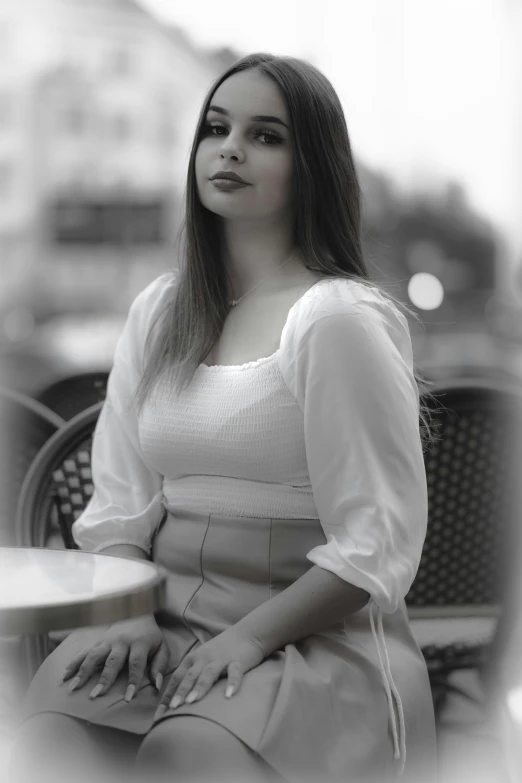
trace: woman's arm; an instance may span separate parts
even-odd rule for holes
[[[268,654],[275,649],[310,634],[323,630],[361,609],[371,599],[388,614],[395,611],[410,588],[418,567],[427,526],[427,487],[419,425],[418,391],[413,372],[412,346],[406,319],[393,307],[382,300],[354,302],[352,297],[364,294],[341,281],[330,303],[323,302],[319,317],[307,325],[304,321],[292,339],[292,355],[282,364],[286,379],[303,412],[307,462],[316,510],[327,542],[313,548],[306,556],[315,566],[275,597],[258,607],[238,623]]]
[[[327,628],[343,620],[347,615],[357,612],[369,602],[370,594],[346,581],[335,574],[313,564],[308,571],[280,593],[259,606],[235,624],[234,628],[258,643],[266,656],[285,645]]]
[[[157,309],[169,293],[169,276],[161,276],[144,289],[133,301],[123,330],[116,347],[113,364],[108,380],[106,398],[94,430],[91,454],[92,479],[94,490],[88,504],[72,526],[72,535],[75,542],[82,550],[142,558],[150,555],[152,539],[163,515],[162,500],[163,476],[148,462],[142,450],[139,432],[138,412],[134,402],[134,393],[143,375],[144,367],[144,343]]]

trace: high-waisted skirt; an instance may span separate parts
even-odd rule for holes
[[[177,715],[201,716],[222,725],[291,783],[310,781],[368,781],[382,783],[395,780],[437,783],[437,752],[435,717],[426,662],[410,628],[405,601],[394,614],[383,614],[383,626],[392,676],[402,701],[407,752],[404,773],[399,777],[400,762],[396,759],[387,698],[371,624],[368,604],[336,625],[281,647],[244,675],[240,688],[231,699],[225,699],[225,673],[202,699],[166,712],[163,717],[175,732]],[[314,565],[305,554],[327,540],[318,519],[273,519],[188,512],[168,511],[153,541],[152,560],[168,572],[166,607],[155,615],[170,648],[170,662],[162,690],[167,687],[169,677],[188,653],[241,620],[246,615],[290,585]],[[72,658],[98,641],[100,629],[85,628],[74,631],[48,656],[32,680],[23,708],[23,721],[41,712],[58,712],[84,721],[89,725],[117,729],[143,737],[152,729],[160,695],[147,676],[130,703],[123,701],[129,678],[126,666],[106,695],[88,699],[97,675],[81,689],[68,694],[68,682],[60,683],[65,668]]]

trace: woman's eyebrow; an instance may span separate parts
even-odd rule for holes
[[[276,123],[282,125],[288,129],[288,126],[282,120],[277,117],[269,115],[257,115],[250,118],[253,121],[259,121]],[[225,109],[221,107],[214,105],[210,105],[208,111],[212,110],[219,113],[229,116],[229,112]]]

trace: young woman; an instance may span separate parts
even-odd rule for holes
[[[168,605],[154,616],[74,632],[46,659],[31,684],[11,768],[17,783],[49,768],[52,781],[83,770],[88,780],[102,768],[143,780],[386,781],[398,778],[434,783],[436,771],[435,721],[426,664],[409,626],[405,600],[419,565],[427,524],[427,490],[423,456],[424,437],[429,431],[413,360],[408,322],[393,299],[370,282],[361,249],[359,186],[342,108],[332,85],[317,69],[300,59],[257,54],[242,58],[213,84],[202,108],[189,163],[186,197],[186,240],[178,270],[155,279],[134,301],[115,354],[106,400],[96,428],[92,454],[94,496],[72,530],[79,548],[106,554],[150,558],[168,571]]]

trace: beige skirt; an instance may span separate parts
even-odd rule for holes
[[[323,634],[313,634],[274,652],[255,668],[244,675],[240,689],[231,700],[224,697],[226,678],[220,678],[201,700],[166,712],[161,720],[167,720],[175,733],[177,715],[203,716],[225,727],[291,783],[311,781],[388,783],[393,780],[437,783],[436,726],[428,674],[424,657],[411,631],[404,600],[396,613],[383,615],[383,627],[392,675],[402,700],[407,754],[404,774],[399,778],[400,763],[395,757],[388,702],[380,668],[379,655],[372,632],[368,605]],[[231,626],[303,575],[313,564],[305,558],[308,551],[326,540],[318,519],[271,519],[188,512],[172,514],[168,509],[153,543],[152,560],[168,571],[167,607],[155,616],[170,646],[170,666],[162,688],[187,653]],[[45,660],[32,681],[24,703],[22,722],[41,712],[57,712],[85,721],[90,725],[108,727],[143,736],[151,730],[160,696],[147,677],[130,703],[124,701],[128,675],[125,667],[108,693],[91,701],[89,684],[69,695],[67,683],[60,683],[66,665],[78,653],[90,646],[99,634],[99,629],[79,629],[67,637]]]

